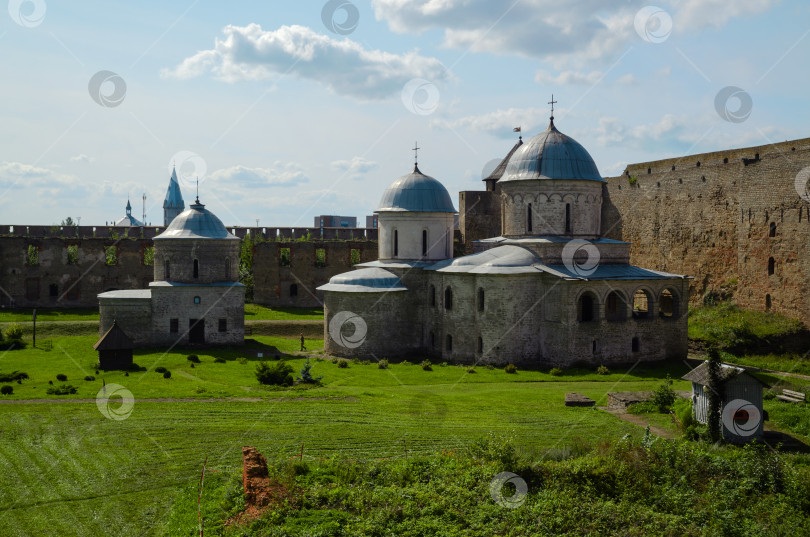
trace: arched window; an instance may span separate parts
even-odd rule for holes
[[[771,222],[769,226],[769,237],[775,237],[776,233],[776,226],[775,222]]]
[[[679,315],[679,306],[676,294],[669,289],[664,289],[659,297],[659,316],[665,318],[677,318]]]
[[[298,293],[298,289],[297,284],[294,283],[290,285],[289,292],[290,297],[297,297]]]
[[[770,257],[768,261],[768,275],[773,275],[775,272],[775,261],[773,257]]]
[[[231,271],[230,258],[226,256],[225,261],[225,280],[230,280],[231,276]]]
[[[193,259],[193,278],[197,279],[199,276],[199,263],[197,259]]]
[[[451,335],[448,334],[446,337],[446,351],[448,352],[452,352],[453,339]]]
[[[167,282],[170,278],[170,262],[169,260],[165,260],[164,267],[164,278]]]
[[[770,311],[770,310],[772,306],[772,301],[771,296],[770,294],[766,294],[765,300],[766,304],[765,303],[766,311]]]
[[[577,305],[577,317],[579,322],[590,322],[595,320],[596,316],[596,303],[595,296],[589,292],[580,296]]]
[[[567,203],[565,207],[565,233],[571,233],[571,208],[570,203]]]
[[[427,230],[422,230],[422,255],[423,257],[427,256],[428,249],[427,238]]]
[[[626,320],[627,316],[627,306],[624,298],[618,291],[612,291],[607,295],[605,307],[606,309],[605,314],[606,320],[613,322]]]
[[[393,232],[393,256],[396,257],[398,256],[398,230],[394,229]]]
[[[429,288],[429,297],[430,305],[431,307],[435,307],[436,303],[436,293],[435,286],[431,284]]]
[[[452,308],[452,292],[450,287],[445,288],[444,299],[444,306],[446,310],[451,310]]]
[[[652,302],[651,297],[648,292],[642,289],[639,289],[635,291],[633,298],[633,317],[641,319],[651,317],[650,304]]]
[[[527,215],[527,232],[532,232],[533,230],[532,219],[533,219],[532,214],[532,204],[528,204]]]
[[[484,309],[485,301],[484,303],[485,296],[483,288],[479,288],[478,290],[477,303],[478,311],[483,313]]]

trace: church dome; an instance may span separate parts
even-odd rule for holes
[[[397,179],[385,191],[375,212],[401,211],[406,212],[436,212],[457,213],[446,188],[438,180],[423,174],[416,165],[413,172]]]
[[[228,232],[221,220],[203,206],[197,199],[188,209],[176,216],[165,230],[152,240],[171,239],[226,239],[239,240],[237,237]]]
[[[567,179],[572,180],[583,180],[604,182],[594,161],[585,148],[574,139],[558,131],[553,122],[553,116],[548,127],[544,132],[535,136],[519,147],[511,157],[500,182],[527,180]]]
[[[331,278],[328,283],[317,288],[319,290],[327,291],[360,292],[403,291],[408,289],[402,283],[400,278],[395,274],[387,270],[374,267],[376,268],[364,268],[336,275]]]

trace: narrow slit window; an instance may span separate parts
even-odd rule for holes
[[[533,231],[532,219],[532,204],[528,204],[527,215],[527,229],[528,233]]]
[[[422,230],[422,257],[427,256],[428,247],[427,242],[427,230]]]
[[[193,278],[196,279],[199,277],[199,263],[197,259],[193,259]]]
[[[570,203],[567,203],[565,207],[565,232],[567,233],[571,233],[571,208]]]

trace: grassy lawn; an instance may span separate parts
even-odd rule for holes
[[[94,373],[93,336],[54,337],[52,351],[29,348],[0,355],[0,372],[25,371],[32,378],[14,386],[14,393],[3,398],[20,400],[44,398],[49,379],[58,385],[56,374],[65,374],[79,392],[58,398],[67,402],[0,404],[0,473],[11,486],[0,487],[0,535],[98,535],[114,527],[117,535],[166,535],[170,513],[186,506],[173,506],[179,492],[197,483],[203,460],[208,457],[210,467],[228,472],[239,472],[242,445],[253,445],[270,457],[298,455],[303,444],[307,458],[339,457],[358,460],[402,457],[406,448],[411,455],[462,449],[490,433],[513,436],[522,451],[562,450],[572,442],[594,444],[628,434],[639,438],[643,430],[596,409],[563,407],[564,393],[575,390],[604,403],[606,392],[655,388],[668,372],[676,379],[685,372],[685,365],[600,375],[578,370],[556,377],[540,371],[519,371],[516,375],[480,367],[471,375],[463,367],[434,365],[433,371],[424,371],[417,365],[392,364],[388,370],[353,362],[343,370],[330,361],[314,361],[313,375],[324,375],[322,387],[273,389],[259,386],[252,374],[258,358],[248,349],[197,352],[202,363],[192,368],[185,351],[138,353],[134,360],[148,371]],[[94,402],[68,402],[77,399],[94,399],[102,382],[120,384],[132,392],[136,400],[131,416],[121,422],[104,418]],[[251,346],[269,355],[294,353],[297,340],[256,336]],[[153,398],[192,398],[198,401],[142,401]],[[305,358],[293,355],[289,360],[297,372]],[[169,380],[152,369],[163,366],[173,373]],[[259,401],[226,401],[222,398],[255,398]],[[686,382],[675,382],[675,389],[686,389]],[[226,358],[226,363],[213,363],[214,357]],[[95,381],[83,381],[85,374],[97,377]],[[323,344],[310,340],[310,348]]]
[[[270,308],[255,304],[245,304],[245,320],[323,320],[323,308]]]
[[[61,308],[37,308],[37,321],[99,321],[99,315],[98,308],[75,308],[69,309]],[[14,309],[0,309],[0,323],[15,322],[31,322],[33,310],[29,308],[16,308]]]

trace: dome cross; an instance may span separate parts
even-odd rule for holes
[[[418,164],[418,158],[417,158],[419,147],[418,148],[418,144],[415,140],[415,145],[412,151],[414,151],[415,166],[419,165]]]

